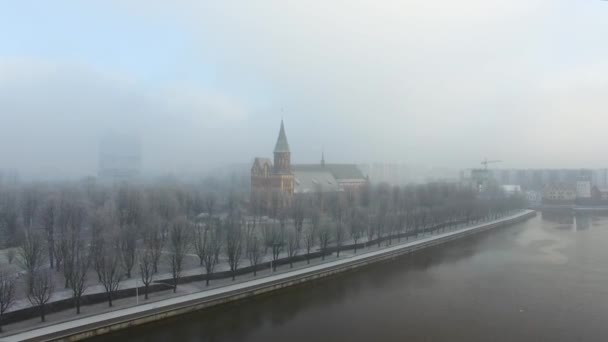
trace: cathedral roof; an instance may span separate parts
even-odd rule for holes
[[[290,152],[290,150],[285,131],[283,121],[281,121],[281,125],[279,134],[275,147],[274,151],[275,153],[280,152]]]
[[[300,172],[321,172],[328,171],[332,174],[335,179],[340,180],[344,180],[348,179],[353,180],[365,180],[366,178],[362,172],[356,164],[326,164],[322,165],[318,164],[299,164],[295,165],[292,165],[292,170],[296,175]]]
[[[268,158],[264,158],[256,157],[254,161],[254,165],[261,169],[263,169],[265,165],[268,165],[269,168],[272,168],[272,161]]]
[[[340,186],[338,182],[329,170],[325,169],[326,170],[294,171],[294,192],[299,193],[333,192],[340,191]]]

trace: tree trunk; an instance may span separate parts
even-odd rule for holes
[[[108,294],[108,301],[109,307],[112,307],[112,295],[110,291]]]
[[[81,312],[81,308],[80,299],[78,296],[76,299],[76,314],[80,314]]]
[[[209,286],[209,275],[207,275],[206,280],[206,286]]]
[[[150,297],[148,297],[149,288],[149,284],[145,284],[144,287],[145,300],[146,300]]]
[[[258,265],[254,266],[253,273],[255,278],[256,275],[257,277],[257,266]]]
[[[45,315],[45,311],[44,304],[42,305],[40,305],[40,312],[41,318],[41,322],[45,322],[46,320]]]

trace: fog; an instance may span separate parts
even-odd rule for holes
[[[16,169],[26,176],[78,177],[97,174],[99,139],[110,131],[135,136],[141,141],[143,169],[150,173],[195,172],[226,164],[248,163],[256,156],[270,156],[283,117],[294,162],[316,162],[324,149],[327,159],[336,162],[393,162],[460,168],[477,166],[482,158],[502,159],[502,167],[606,167],[597,152],[608,148],[608,140],[604,138],[606,93],[608,89],[608,2],[596,0],[412,1],[292,1],[220,2],[190,1],[6,2],[0,5],[0,168]]]

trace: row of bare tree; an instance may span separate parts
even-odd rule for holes
[[[295,196],[288,206],[273,208],[271,217],[267,217],[259,201],[241,193],[206,193],[199,187],[178,185],[128,185],[109,187],[87,182],[79,184],[55,185],[30,184],[18,189],[0,189],[0,230],[8,247],[16,246],[16,263],[23,271],[25,293],[33,306],[39,307],[41,319],[45,319],[45,310],[59,279],[71,290],[76,312],[80,314],[81,300],[87,286],[97,283],[104,287],[110,307],[122,281],[138,273],[147,300],[150,286],[162,267],[170,273],[175,293],[189,256],[196,256],[204,271],[207,286],[221,261],[227,263],[233,281],[243,263],[248,262],[255,276],[260,264],[269,259],[275,271],[280,258],[287,257],[291,267],[298,254],[304,253],[308,263],[318,248],[322,260],[334,249],[338,258],[346,242],[354,243],[355,253],[362,240],[367,247],[374,241],[379,246],[384,240],[389,246],[394,240],[439,231],[489,218],[494,218],[525,206],[525,201],[518,197],[508,197],[499,192],[482,198],[470,188],[442,183],[396,187],[386,185],[368,186],[357,192],[333,193],[319,193]],[[16,277],[4,271],[0,280],[0,319],[16,296]]]

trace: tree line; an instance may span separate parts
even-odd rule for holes
[[[367,248],[373,243],[390,245],[396,240],[440,231],[490,218],[496,218],[525,206],[525,199],[515,196],[507,196],[498,191],[482,197],[473,189],[455,184],[435,183],[400,187],[383,184],[366,186],[355,192],[301,194],[290,199],[287,206],[275,206],[271,211],[265,210],[260,199],[246,192],[228,191],[206,191],[205,185],[172,183],[103,185],[88,180],[79,183],[59,184],[35,183],[0,189],[0,233],[8,262],[17,264],[23,275],[22,290],[32,305],[39,308],[41,320],[45,321],[45,309],[56,288],[70,289],[76,313],[80,313],[82,297],[88,285],[101,284],[105,290],[108,305],[112,306],[121,283],[127,279],[137,278],[143,286],[145,299],[149,299],[149,288],[162,269],[170,275],[175,293],[185,268],[187,257],[196,257],[207,285],[219,264],[225,261],[233,281],[242,265],[251,266],[255,276],[259,265],[269,260],[276,271],[278,259],[288,258],[291,268],[295,258],[302,253],[309,264],[315,252],[324,260],[332,249],[339,258],[344,244],[353,243],[356,252],[362,241]],[[13,271],[0,265],[0,319],[15,299],[19,282]]]

